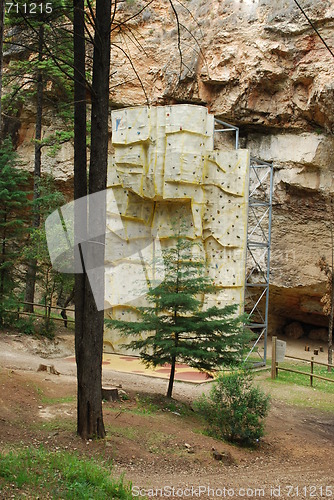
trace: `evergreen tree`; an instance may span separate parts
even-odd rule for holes
[[[171,369],[167,397],[172,396],[176,362],[185,363],[202,371],[209,371],[220,368],[224,365],[232,365],[241,361],[244,346],[249,338],[244,329],[245,315],[237,315],[237,305],[230,305],[220,308],[216,306],[206,307],[205,302],[207,296],[217,292],[218,288],[207,274],[205,262],[196,256],[195,244],[179,234],[175,245],[164,252],[164,264],[165,278],[158,286],[152,287],[148,293],[149,306],[137,308],[141,317],[136,321],[106,320],[107,325],[119,329],[123,335],[137,338],[122,346],[128,349],[139,349],[142,360],[148,366],[171,364]]]
[[[22,263],[22,251],[24,244],[24,237],[27,233],[27,226],[29,210],[27,211],[29,203],[27,190],[27,173],[19,168],[15,168],[15,154],[8,139],[2,143],[0,147],[0,261],[0,326],[3,326],[6,316],[5,311],[11,308],[15,304],[17,294],[19,290],[19,264]]]
[[[20,0],[15,4],[13,4],[7,14],[7,25],[15,26],[19,34],[8,40],[9,45],[24,48],[30,57],[23,60],[12,60],[7,70],[5,83],[11,89],[6,93],[5,103],[8,110],[15,113],[26,99],[35,99],[36,105],[34,163],[34,216],[32,220],[32,224],[35,230],[40,227],[40,217],[38,200],[40,196],[40,183],[42,167],[42,147],[49,145],[54,146],[74,136],[66,130],[45,139],[42,138],[43,120],[43,112],[47,102],[48,108],[52,103],[59,109],[59,95],[62,95],[62,108],[71,102],[72,94],[72,80],[66,76],[72,77],[71,64],[73,60],[71,45],[71,39],[68,35],[64,36],[62,24],[66,10],[64,2],[60,0],[56,0],[51,3],[41,4],[27,4]],[[25,300],[26,301],[25,310],[32,312],[34,299],[36,276],[38,261],[34,259],[30,259],[27,264]],[[66,118],[64,126],[69,117],[68,113],[62,113]],[[59,116],[62,110],[57,109]]]
[[[66,202],[64,195],[57,190],[54,179],[51,175],[46,175],[41,178],[40,187],[40,196],[38,200],[40,220],[41,224],[36,228],[31,228],[29,241],[25,247],[23,254],[26,260],[30,261],[35,260],[38,264],[36,276],[36,281],[41,301],[45,309],[45,317],[43,333],[47,335],[51,334],[52,326],[50,320],[51,306],[55,297],[58,297],[65,292],[70,293],[71,288],[73,288],[73,276],[68,274],[63,274],[53,269],[50,259],[47,244],[45,228],[44,224],[47,217],[55,210]]]

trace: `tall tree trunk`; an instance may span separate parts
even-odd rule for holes
[[[105,434],[102,411],[102,362],[104,319],[104,311],[98,311],[90,284],[85,276],[76,275],[76,353],[78,386],[77,419],[77,432],[83,438],[103,438]],[[91,146],[89,180],[89,195],[101,191],[101,198],[106,187],[108,144],[108,112],[109,90],[110,52],[110,34],[111,0],[97,3],[96,9],[93,66],[91,126]],[[76,72],[75,77],[75,104],[77,108],[76,120],[78,120],[75,136],[80,133],[85,138],[83,119],[84,109],[78,104],[86,98],[83,94],[85,72],[84,67],[84,18],[83,14],[84,4],[83,0],[74,0],[75,13],[74,22],[74,51]],[[104,287],[104,275],[103,271],[104,259],[105,203],[99,203],[99,214],[95,205],[89,212],[88,221],[88,233],[93,232],[97,221],[103,229],[101,237],[93,248],[88,250],[85,256],[89,260],[93,255],[95,268],[102,268],[94,273],[93,278],[103,293]],[[86,188],[83,184],[84,170],[86,163],[86,157],[75,157],[75,164],[77,168],[75,172],[75,197],[84,196]],[[80,137],[75,138],[75,148],[80,148]],[[83,262],[85,268],[87,262]]]
[[[86,124],[86,98],[85,63],[84,0],[73,0],[74,14],[73,22],[74,38],[74,198],[77,199],[87,195],[87,163]],[[85,425],[85,412],[82,408],[85,406],[84,369],[85,338],[84,317],[86,276],[83,274],[75,274],[75,291],[74,295],[75,309],[75,346],[77,369],[77,379],[78,383],[77,396],[77,433],[83,437],[86,437],[83,433]],[[87,230],[86,215],[85,211],[80,214],[76,208],[75,203],[74,214],[75,237],[77,235],[79,226]]]
[[[331,267],[330,276],[331,282],[330,295],[331,293],[330,300],[330,310],[329,319],[328,340],[328,363],[329,365],[333,364],[333,330],[334,308],[334,246],[333,223],[333,200],[330,196],[330,222],[331,244]],[[328,372],[332,372],[332,368],[328,365]]]
[[[176,353],[173,357],[172,355],[171,369],[168,387],[167,392],[167,397],[171,399],[173,388],[175,375],[176,361]],[[179,275],[181,263],[180,258],[180,249],[178,246],[177,251],[177,268],[176,289],[176,293],[179,293]],[[178,320],[178,309],[175,305],[173,316],[174,320],[174,324],[176,325]],[[178,333],[175,333],[175,337],[174,346],[177,350],[179,342],[179,337]],[[178,231],[178,236],[180,236],[181,229],[179,226]]]
[[[4,227],[4,233],[3,231],[2,239],[1,258],[0,263],[2,267],[0,273],[0,326],[4,325],[3,324],[3,307],[4,303],[5,283],[5,277],[6,271],[4,266],[6,257],[6,230]],[[4,226],[6,225],[7,219],[7,212],[5,212],[4,215]]]
[[[176,353],[173,357],[172,355],[171,369],[167,393],[167,398],[171,398],[173,389],[175,375],[176,363]],[[175,333],[175,340],[174,344],[176,350],[179,344],[179,334]],[[174,320],[176,323],[177,319],[177,312],[175,309],[174,314]]]
[[[172,396],[173,387],[174,383],[175,374],[176,360],[176,356],[173,356],[172,358],[171,369],[168,387],[167,394],[167,398],[171,398]]]
[[[35,139],[34,179],[34,208],[33,229],[40,227],[40,209],[38,203],[40,196],[41,161],[41,150],[42,128],[43,100],[43,79],[42,70],[38,67],[37,74],[37,93],[36,116]],[[35,293],[35,288],[37,264],[37,259],[31,259],[28,263],[26,278],[25,303],[24,311],[33,312],[33,305]],[[42,23],[39,28],[39,34],[38,61],[42,63],[43,57],[44,31],[44,26]]]
[[[1,103],[2,91],[2,87],[3,67],[3,52],[4,30],[4,18],[5,2],[4,0],[0,0],[0,144],[2,140],[2,107]]]

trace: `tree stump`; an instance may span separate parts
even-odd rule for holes
[[[40,364],[37,371],[43,371],[47,372],[51,374],[58,375],[60,375],[60,371],[59,373],[55,368],[54,365],[48,365]]]
[[[108,401],[118,401],[120,400],[118,392],[118,389],[114,387],[103,387],[102,390],[102,399]]]

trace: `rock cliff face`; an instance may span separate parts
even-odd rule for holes
[[[119,4],[117,16],[118,25],[113,32],[112,71],[110,100],[113,108],[142,104],[194,103],[205,105],[216,117],[240,127],[240,146],[249,149],[252,155],[275,164],[271,272],[270,331],[279,334],[284,325],[297,319],[308,325],[325,325],[327,320],[323,315],[320,300],[325,288],[325,279],[317,264],[322,254],[331,260],[330,213],[329,197],[333,193],[334,119],[334,59],[305,18],[293,0],[186,0],[173,2],[175,11],[167,0],[153,1],[141,14],[131,18],[146,3],[135,0]],[[332,0],[302,0],[303,9],[334,52],[334,4]],[[47,160],[61,181],[71,178],[71,150],[67,147],[53,160]],[[19,133],[21,145],[19,149],[27,156],[28,140],[32,127],[24,118]],[[130,18],[126,25],[121,23]]]

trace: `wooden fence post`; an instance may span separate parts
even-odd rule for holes
[[[313,381],[314,365],[314,358],[312,355],[311,360],[311,368],[310,383],[311,387],[313,387]]]
[[[272,349],[271,368],[271,379],[276,379],[277,372],[276,363],[276,342],[277,338],[278,337],[274,336],[272,338]]]

